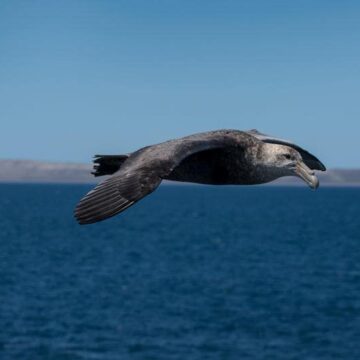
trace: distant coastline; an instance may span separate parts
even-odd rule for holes
[[[29,160],[16,160],[0,159],[0,183],[52,183],[85,184],[92,184],[98,182],[100,178],[96,178],[91,175],[92,168],[92,164],[67,163],[51,162],[45,162]],[[324,173],[318,172],[321,185],[334,186],[360,186],[360,169],[331,169]],[[270,184],[279,185],[300,185],[302,180],[293,177],[282,178]]]

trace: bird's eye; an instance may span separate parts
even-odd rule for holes
[[[289,154],[285,154],[284,157],[289,160],[291,159],[291,155]]]

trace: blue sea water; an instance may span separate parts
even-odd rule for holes
[[[360,188],[321,188],[315,193],[305,187],[230,187],[164,186],[119,216],[102,223],[80,227],[72,218],[73,206],[90,187],[79,185],[0,185],[0,359],[75,359],[152,359],[156,360],[267,359],[332,359],[353,360],[360,359]]]

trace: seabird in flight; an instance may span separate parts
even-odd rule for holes
[[[113,175],[99,184],[85,196],[78,204],[75,210],[75,217],[80,224],[88,224],[98,222],[113,216],[123,211],[156,189],[163,179],[204,184],[221,185],[247,185],[267,183],[283,176],[297,176],[304,180],[311,188],[315,189],[319,186],[319,181],[313,170],[326,171],[325,167],[316,157],[292,142],[272,137],[261,133],[256,130],[245,131],[233,130],[217,130],[188,136],[145,147],[127,155],[95,155],[94,164],[94,176]]]

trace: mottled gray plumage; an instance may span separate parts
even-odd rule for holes
[[[266,183],[282,176],[296,175],[300,177],[313,188],[318,187],[318,181],[312,170],[320,170],[325,171],[325,166],[313,155],[291,142],[271,137],[254,130],[247,131],[229,130],[217,130],[193,135],[142,148],[130,154],[122,155],[96,155],[93,175],[98,176],[109,174],[113,174],[110,178],[99,184],[80,201],[75,211],[75,216],[80,224],[94,223],[116,215],[156,189],[163,179],[216,185],[235,184],[245,185]]]

